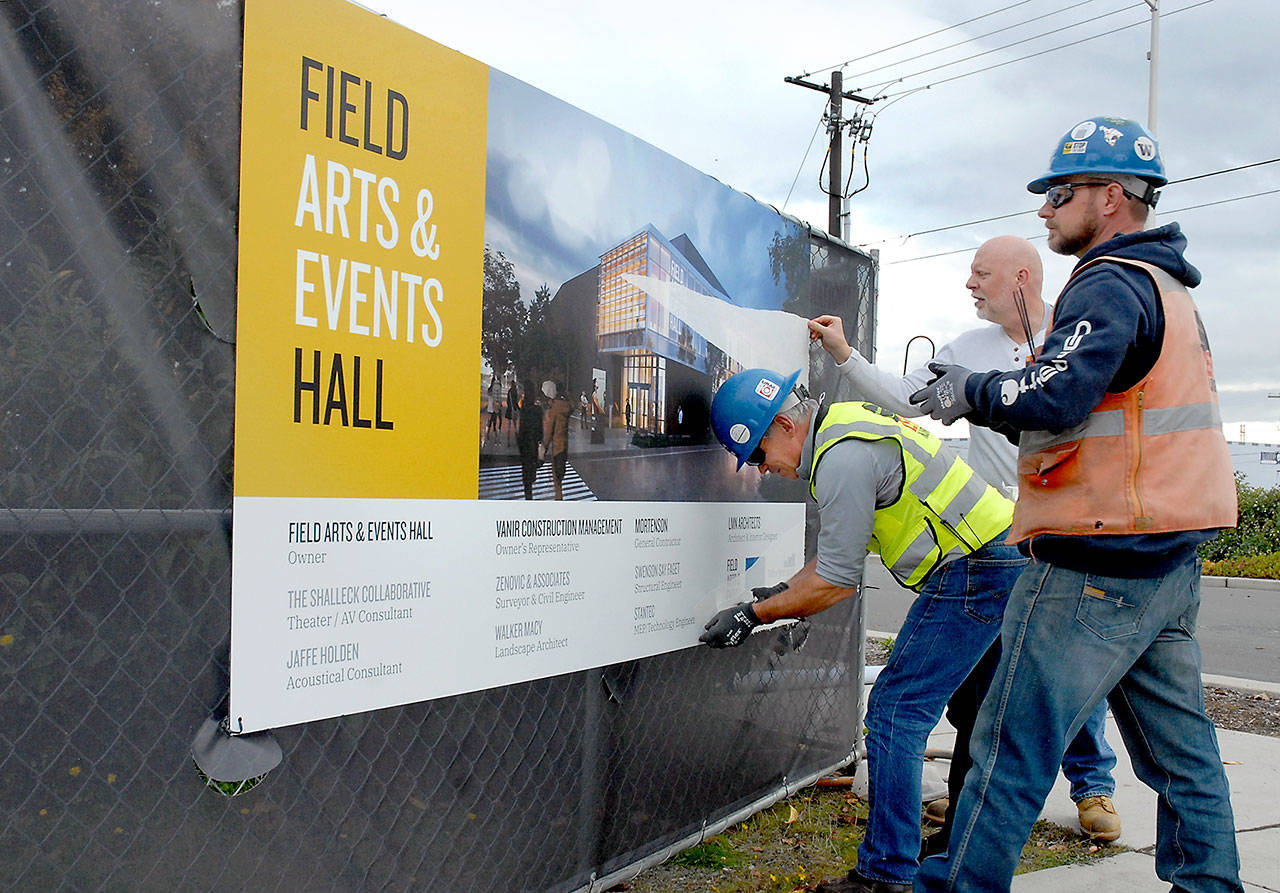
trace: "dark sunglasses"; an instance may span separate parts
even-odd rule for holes
[[[745,464],[755,467],[762,465],[765,461],[766,457],[763,448],[758,444],[746,459]]]
[[[1056,185],[1046,189],[1045,198],[1052,208],[1057,209],[1069,202],[1074,196],[1074,190],[1084,188],[1102,186],[1109,186],[1110,182],[1081,182]]]

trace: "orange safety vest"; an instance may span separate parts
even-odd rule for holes
[[[1231,459],[1222,430],[1211,355],[1201,320],[1188,291],[1161,268],[1129,259],[1103,256],[1078,269],[1072,277],[1096,263],[1107,261],[1141,269],[1153,278],[1165,315],[1164,333],[1159,358],[1145,377],[1126,391],[1107,394],[1082,424],[1063,432],[1027,431],[1020,436],[1018,466],[1020,486],[1009,541],[1018,542],[1039,534],[1089,535],[1155,533],[1233,527],[1237,524],[1237,501]]]

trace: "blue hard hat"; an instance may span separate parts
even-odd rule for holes
[[[711,419],[713,431],[722,445],[738,458],[739,470],[761,441],[800,375],[799,369],[786,378],[768,369],[754,368],[742,371],[732,376],[723,383],[714,395],[711,406]]]
[[[1077,175],[1125,174],[1138,177],[1157,187],[1165,185],[1168,181],[1156,141],[1141,124],[1129,119],[1114,117],[1096,117],[1079,122],[1059,141],[1050,159],[1048,172],[1026,185],[1029,193],[1044,194],[1054,179]]]

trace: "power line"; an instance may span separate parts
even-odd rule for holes
[[[915,93],[930,89],[936,86],[988,71],[1018,62],[1038,57],[1055,51],[1072,47],[1097,39],[1104,36],[1109,36],[1145,23],[1145,21],[1139,21],[1107,31],[1054,47],[1049,48],[1014,59],[1007,60],[967,72],[959,74],[917,87],[908,88],[894,93],[885,93],[883,89],[871,100],[861,100],[868,103],[886,99],[891,100],[877,111],[871,114],[869,123],[874,124],[879,112],[900,100]],[[1067,30],[1124,12],[1137,6],[1148,6],[1154,9],[1152,0],[1143,0],[1143,2],[1120,8],[1097,16],[1044,32],[1010,43],[998,48],[971,55],[963,59],[953,61],[912,73],[896,79],[876,83],[865,89],[857,92],[869,92],[870,89],[878,87],[883,88],[891,84],[904,82],[907,78],[912,78],[976,59],[1039,39],[1053,34],[1057,34]],[[928,37],[978,20],[1025,4],[1025,2],[1015,3],[989,13],[969,19],[956,25],[941,29],[924,36]],[[1164,15],[1174,15],[1208,4],[1214,0],[1199,0],[1199,1],[1169,12]],[[1084,0],[1058,11],[1065,11],[1076,8],[1092,0]],[[787,203],[799,177],[799,170],[788,193]],[[1050,14],[1045,14],[1031,19],[1019,24],[1024,24],[1044,18]],[[814,86],[799,80],[788,78],[787,81],[795,81],[807,86]],[[832,73],[833,83],[840,74],[839,70]],[[888,48],[889,50],[914,41],[907,41]],[[807,159],[809,150],[807,149],[804,158],[801,163],[801,168]],[[997,33],[1010,29],[1006,27],[989,33]],[[816,131],[810,142],[810,148],[816,135]],[[864,169],[867,160],[864,152]],[[963,41],[952,46],[957,46],[968,41]],[[832,211],[834,221],[837,212]],[[875,71],[880,69],[874,68],[868,71]],[[883,50],[868,55],[875,55]],[[868,58],[866,56],[856,58]],[[869,183],[869,171],[868,173],[868,185]],[[835,184],[831,189],[835,190]],[[834,197],[834,193],[828,193]],[[914,40],[924,39],[922,37]],[[857,59],[847,61],[857,61]],[[879,66],[883,68],[888,66]]]
[[[1037,209],[1032,209],[965,222],[907,234],[891,240],[887,239],[877,243],[866,243],[870,245],[893,241],[899,238],[905,241],[914,237],[948,231],[991,222],[1037,213]]]
[[[1007,50],[1035,40],[1053,35],[1131,10],[1137,7],[1145,7],[1145,1],[1126,6],[1086,19],[1023,38],[1004,45],[987,50],[959,59],[944,63],[899,77],[873,83],[862,89],[871,89],[937,71]],[[1145,20],[1126,27],[1133,27],[1138,24],[1146,24]],[[861,73],[850,77],[862,77]],[[1122,28],[1105,33],[1114,33]]]
[[[782,206],[784,212],[797,183],[817,135],[823,124],[824,117],[820,117],[816,125],[797,172],[785,199]]]
[[[1280,193],[1280,188],[1188,206],[1164,212],[1166,214],[1177,214],[1187,211],[1201,209],[1274,194]],[[971,247],[960,249],[955,249],[923,256],[912,257],[894,261],[890,261],[887,265],[893,265],[936,258],[958,254],[974,252],[976,248]],[[1029,241],[1047,238],[1047,232],[1038,235],[1027,237]]]
[[[1026,4],[1032,0],[1021,0],[1004,7],[934,31],[864,55],[806,72],[802,77],[807,77],[820,71],[826,71],[843,67],[852,63],[935,36],[942,33]]]
[[[1080,0],[1074,4],[1059,9],[1055,9],[1043,14],[944,46],[893,62],[877,66],[849,76],[851,80],[855,78],[859,78],[892,66],[914,61],[949,50],[1011,30],[1015,29],[1034,22],[1060,14],[1090,3],[1096,2],[1096,0]],[[1133,5],[1144,5],[1141,3]],[[1126,9],[1131,7],[1121,7]]]
[[[1134,27],[1147,24],[1145,20],[1087,37],[1020,57],[942,79],[923,86],[884,95],[887,98],[899,96],[912,92],[916,92],[1015,63],[1038,57],[1055,51],[1072,47],[1103,37],[1109,36]],[[1161,19],[1208,4],[1215,0],[1199,0],[1201,1],[1161,14]]]
[[[1280,188],[1279,188],[1246,195],[1193,205],[1171,210],[1163,213],[1170,214],[1174,214],[1186,211],[1200,209],[1258,197],[1280,193]]]
[[[987,71],[1020,61],[1024,61],[1033,58],[1061,49],[1072,47],[1098,38],[1104,36],[1108,36],[1144,23],[1142,20],[1134,23],[1116,28],[1108,31],[1055,47],[1051,47],[1016,59],[1007,60],[972,71],[966,72],[919,87],[915,87],[892,93],[884,93],[883,90],[874,98],[870,100],[862,99],[860,101],[870,104],[872,102],[885,99],[891,100],[869,116],[867,127],[868,136],[870,128],[878,117],[879,112],[912,94],[924,90],[930,89],[935,86]],[[1017,46],[1051,35],[1060,33],[1064,31],[1121,13],[1138,6],[1150,6],[1153,0],[1142,0],[1142,2],[1110,11],[1091,18],[1079,21],[1016,41],[994,49],[971,55],[963,59],[953,61],[929,68],[892,80],[880,82],[876,84],[871,85],[871,87],[883,87],[895,83],[900,83],[908,78],[912,78],[948,67],[979,58]],[[813,144],[817,134],[817,130],[822,125],[820,121],[812,136],[809,144],[803,157],[799,168],[794,178],[783,205],[784,209],[787,205],[793,192]],[[924,36],[926,37],[985,18],[996,13],[1003,12],[1021,5],[1025,5],[1026,0],[1022,2],[1015,3],[989,13],[969,19],[956,25],[941,29]],[[1205,5],[1206,5],[1214,0],[1201,0],[1170,12],[1165,15],[1172,15]],[[1093,0],[1081,0],[1081,1],[1057,11],[1062,12],[1077,8]],[[950,227],[926,231],[911,235],[921,235],[927,233],[938,232],[944,229],[957,228],[967,225],[974,225],[973,224],[960,224]],[[1018,24],[1025,24],[1045,18],[1056,13],[1046,13]],[[799,83],[804,86],[814,87],[814,89],[820,89],[815,85],[809,84],[800,79],[786,78],[790,82],[794,82]],[[841,71],[834,71],[832,74],[832,80],[833,88],[837,81],[841,76]],[[867,185],[869,185],[869,170],[866,170],[868,161],[865,148],[864,149],[864,168],[867,174]],[[854,149],[854,156],[851,160],[850,180],[852,176],[852,165],[856,163],[856,149],[857,143],[855,140]],[[983,36],[1008,30],[1019,25],[1016,25],[994,30]],[[1016,214],[999,217],[991,218],[987,220],[973,222],[988,222],[1013,216],[1019,216]],[[832,221],[837,220],[839,215],[837,211],[832,210]],[[837,185],[834,181],[835,173],[834,162],[833,164],[833,180],[832,191]],[[833,136],[833,146],[837,145],[835,140],[838,140],[838,136]],[[834,202],[835,196],[835,192],[828,192]],[[901,46],[914,41],[907,41],[894,46]],[[962,41],[951,46],[957,46],[969,41]],[[837,122],[833,125],[838,128],[842,122]],[[832,101],[838,103],[838,96]],[[868,55],[875,55],[883,50]],[[868,71],[874,71],[879,69],[873,68]],[[831,226],[834,227],[838,224],[832,223]],[[859,98],[856,95],[849,98]],[[910,234],[905,238],[911,238]],[[865,56],[857,58],[868,58]],[[921,58],[919,56],[911,58]],[[838,131],[833,131],[833,133],[838,133]],[[882,68],[888,66],[879,66]],[[819,175],[821,179],[821,172]]]
[[[855,247],[864,248],[887,243],[893,241],[906,241],[913,237],[937,233],[1036,213],[1038,209],[1029,209],[935,228],[896,236],[872,242],[858,243]],[[1280,162],[1280,157],[1272,159],[1240,165],[1231,168],[1221,169],[1170,181],[1167,185],[1174,185],[1267,165]],[[1187,210],[1207,206],[1198,205],[1178,210]],[[1255,195],[1265,195],[1271,193],[1263,192]],[[1175,211],[1162,213],[1178,213]],[[1254,196],[1242,196],[1246,198]]]
[[[875,109],[872,114],[872,122],[874,123],[878,116],[888,108],[905,98],[926,88],[917,88],[914,90],[910,90],[896,95],[896,97],[880,106]]]
[[[1234,167],[1170,181],[1167,185],[1173,185],[1214,176],[1221,174],[1239,171],[1274,163],[1280,162],[1280,157],[1271,159],[1242,165]]]

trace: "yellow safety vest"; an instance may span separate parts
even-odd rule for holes
[[[832,404],[816,430],[809,491],[813,494],[818,466],[828,449],[845,440],[895,441],[901,452],[904,470],[904,486],[894,504],[876,509],[869,549],[880,554],[887,568],[903,586],[917,590],[923,586],[935,568],[946,561],[972,553],[991,542],[1010,525],[1014,504],[975,474],[972,468],[935,436],[911,422],[870,403],[848,402]]]

